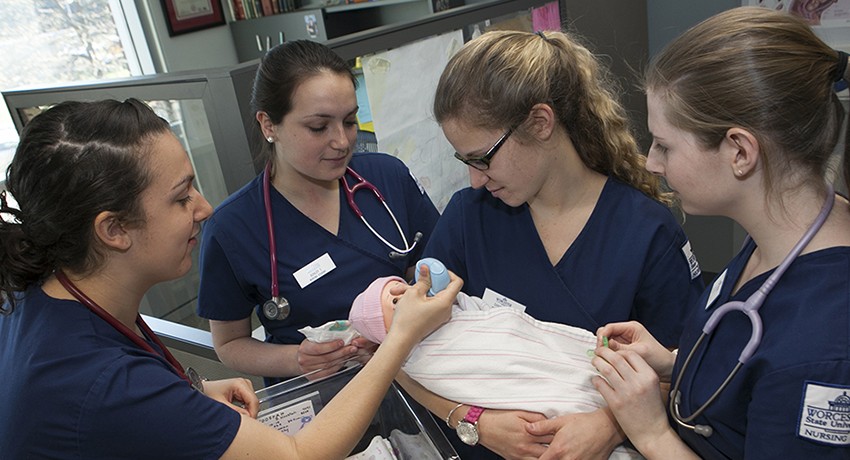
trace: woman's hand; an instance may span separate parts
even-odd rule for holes
[[[345,362],[357,356],[360,349],[353,344],[345,345],[342,340],[337,340],[321,343],[315,342],[305,339],[299,346],[296,355],[298,365],[302,374],[308,374],[307,379],[315,379],[327,376],[333,374],[341,368]]]
[[[203,390],[205,395],[230,407],[240,413],[256,419],[259,408],[259,402],[254,391],[251,381],[243,378],[233,378],[224,380],[206,381],[203,382]]]
[[[420,268],[420,277],[418,282],[404,291],[396,304],[388,335],[400,336],[412,341],[412,345],[418,342],[444,323],[451,317],[451,308],[463,284],[462,280],[449,270],[450,282],[447,287],[432,297],[428,297],[427,293],[431,286],[430,273],[427,265],[423,264]]]
[[[645,446],[654,441],[668,436],[672,430],[669,425],[657,374],[638,353],[628,349],[619,351],[599,346],[591,362],[602,375],[593,377],[593,384],[605,399],[623,431],[636,447]]]
[[[367,363],[374,353],[378,346],[379,345],[362,337],[357,337],[351,341],[351,345],[355,346],[357,348],[356,357],[356,361],[364,365]]]
[[[527,424],[546,420],[542,414],[523,411],[514,411],[487,409],[482,414],[477,424],[480,444],[508,460],[529,459],[538,459],[546,450],[546,445],[552,441],[553,437],[550,433],[542,435],[533,435],[526,430]]]
[[[540,456],[540,460],[569,458],[574,459],[607,459],[616,446],[623,442],[625,436],[619,429],[613,415],[605,410],[601,409],[593,412],[570,414],[529,424],[526,428],[530,434],[538,436],[549,435],[554,436],[545,453]]]
[[[669,383],[671,379],[672,370],[675,363],[675,355],[662,345],[648,332],[644,326],[634,320],[629,322],[611,323],[597,329],[597,347],[603,347],[603,337],[607,338],[608,347],[612,350],[617,351],[629,350],[639,355],[655,372],[662,382]]]

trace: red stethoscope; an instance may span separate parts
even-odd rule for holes
[[[197,372],[189,366],[184,373],[182,366],[143,320],[141,316],[137,314],[136,323],[144,335],[152,341],[162,350],[163,354],[158,353],[151,345],[97,304],[73,284],[61,270],[57,270],[55,274],[56,278],[65,289],[82,304],[145,351],[162,356],[170,363],[179,376],[197,390],[203,392],[203,380]]]
[[[377,188],[348,166],[340,180],[348,205],[373,234],[386,246],[391,250],[388,256],[392,259],[400,259],[406,257],[413,251],[423,235],[418,231],[414,236],[413,244],[409,244],[407,239],[396,217]],[[270,184],[271,162],[268,162],[265,168],[263,180],[263,187],[265,214],[269,238],[271,283],[271,299],[265,302],[263,306],[263,312],[265,317],[271,320],[282,320],[288,317],[291,310],[289,302],[280,295],[277,272],[276,247],[270,193]],[[382,204],[394,223],[404,245],[403,249],[393,245],[373,228],[365,218],[363,213],[354,200],[354,194],[361,189],[370,190]],[[346,174],[351,176],[356,182],[353,186],[349,185]]]

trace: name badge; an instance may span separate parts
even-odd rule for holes
[[[292,274],[302,289],[308,286],[328,273],[334,270],[336,266],[327,252],[321,256],[295,272]]]
[[[519,311],[523,312],[527,309],[524,305],[494,291],[488,288],[486,288],[482,297],[482,300],[486,303],[494,307],[506,307],[515,309]]]
[[[708,310],[709,308],[719,295],[722,289],[727,271],[728,270],[724,270],[721,275],[717,278],[713,284],[710,292],[705,306],[705,310]]]
[[[687,241],[681,250],[688,263],[689,267],[690,274],[691,280],[695,279],[700,276],[701,270],[698,262],[695,255],[691,249],[691,245],[689,241]]]

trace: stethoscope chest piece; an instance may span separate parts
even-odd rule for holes
[[[207,379],[205,379],[195,370],[191,367],[187,367],[185,372],[191,384],[192,388],[204,394],[204,387],[203,382]]]
[[[284,320],[290,315],[290,303],[284,297],[275,296],[263,304],[263,313],[265,317],[271,320]]]

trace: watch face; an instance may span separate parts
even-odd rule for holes
[[[459,438],[463,442],[468,445],[473,446],[478,445],[479,437],[476,425],[470,423],[466,421],[461,421],[458,425],[456,430]]]

